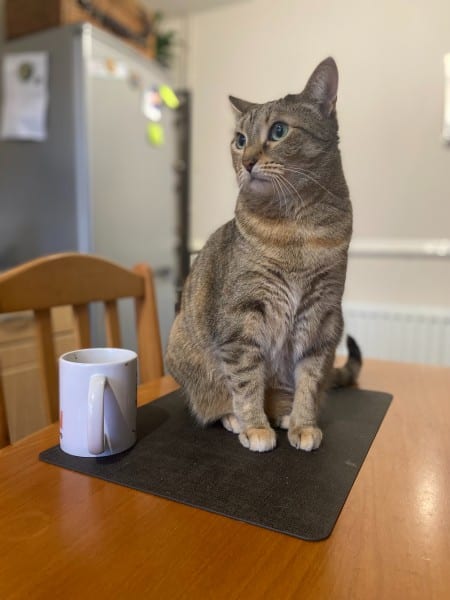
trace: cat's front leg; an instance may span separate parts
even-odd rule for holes
[[[243,446],[253,451],[263,452],[272,450],[276,445],[276,433],[271,427],[264,411],[264,386],[265,382],[263,358],[257,341],[253,339],[233,340],[232,344],[225,343],[222,347],[221,352],[225,374],[232,394],[233,410],[233,422],[239,421],[240,427],[234,427],[230,429],[239,434],[239,440]],[[228,422],[223,425],[227,427]]]
[[[322,432],[317,425],[317,416],[320,399],[325,387],[325,383],[332,359],[328,354],[319,354],[303,358],[297,365],[295,369],[295,380],[296,384],[292,411],[289,418],[288,433],[289,442],[293,447],[306,451],[310,451],[318,448],[322,440]]]

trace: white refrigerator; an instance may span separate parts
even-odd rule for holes
[[[140,55],[117,38],[87,24],[52,29],[8,42],[3,48],[4,53],[31,52],[47,52],[49,63],[47,138],[43,141],[1,139],[0,144],[0,270],[47,253],[73,250],[94,253],[128,266],[141,261],[149,262],[154,269],[162,339],[164,347],[174,315],[176,255],[175,175],[176,133],[174,126],[174,112],[165,106],[160,109],[157,144],[150,142],[147,129],[149,121],[143,110],[143,94],[170,82],[168,73],[156,63]],[[124,346],[135,348],[132,308],[124,301],[121,311],[125,321],[122,333]],[[98,325],[99,316],[94,313],[94,344],[103,342]]]

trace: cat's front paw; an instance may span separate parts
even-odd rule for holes
[[[274,430],[270,428],[249,428],[239,434],[239,440],[243,446],[253,451],[260,452],[271,451],[276,445],[276,435]]]
[[[237,417],[233,413],[229,413],[220,419],[224,428],[233,433],[237,434],[241,433],[242,429],[241,425]]]
[[[316,449],[320,446],[322,439],[322,431],[317,427],[307,426],[309,427],[290,427],[288,431],[288,438],[290,443],[294,448],[306,451],[310,451]]]

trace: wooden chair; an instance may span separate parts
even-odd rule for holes
[[[96,256],[76,253],[61,253],[38,258],[0,274],[0,313],[8,313],[33,309],[38,349],[41,385],[49,422],[58,420],[58,372],[51,326],[50,308],[58,306],[72,305],[76,339],[76,348],[91,347],[89,303],[100,301],[104,303],[107,346],[121,347],[117,299],[129,297],[135,298],[140,381],[144,382],[163,375],[163,359],[152,272],[147,264],[138,264],[130,270]],[[5,418],[5,406],[0,378],[0,448],[9,441],[7,424]]]

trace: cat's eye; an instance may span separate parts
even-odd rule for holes
[[[244,148],[244,147],[246,143],[246,139],[245,135],[239,132],[236,135],[235,139],[235,143],[237,148],[240,149]]]
[[[278,141],[282,139],[287,133],[289,129],[288,125],[282,122],[275,122],[271,127],[269,131],[268,139],[271,141]]]

